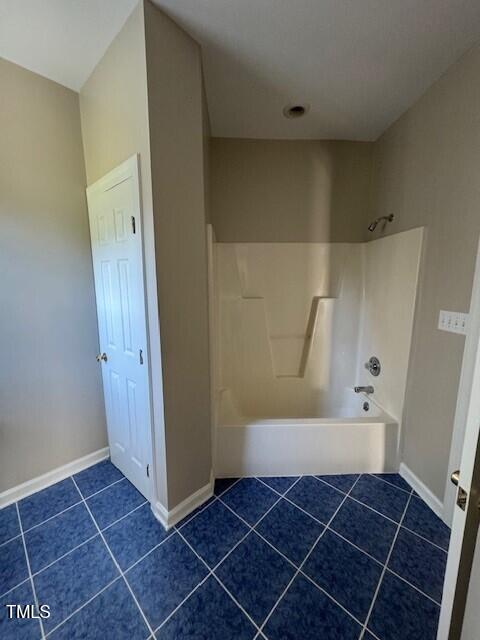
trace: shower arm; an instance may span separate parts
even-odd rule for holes
[[[393,221],[394,217],[394,214],[391,214],[383,216],[377,218],[369,224],[368,229],[372,233],[380,222],[384,221],[385,223]]]

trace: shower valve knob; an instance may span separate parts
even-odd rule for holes
[[[371,375],[375,377],[379,376],[379,375],[381,371],[381,366],[380,362],[378,358],[374,356],[372,356],[365,364],[365,368],[369,371]]]

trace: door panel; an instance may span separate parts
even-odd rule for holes
[[[474,557],[467,595],[465,614],[462,629],[461,640],[478,640],[480,625],[480,610],[479,606],[480,600],[480,532],[476,540]]]
[[[132,335],[132,316],[130,290],[130,269],[128,261],[121,259],[118,263],[120,293],[121,309],[121,320],[123,344],[123,350],[125,354],[132,357],[134,357]]]
[[[462,368],[460,395],[462,401],[456,404],[455,430],[462,433],[454,433],[454,440],[458,440],[456,447],[462,442],[462,449],[459,468],[449,472],[459,471],[459,479],[455,481],[456,487],[452,527],[440,616],[437,640],[459,640],[465,608],[465,604],[479,522],[480,478],[480,286],[480,242],[479,245],[469,315],[469,323]],[[457,500],[463,491],[466,496],[466,503]]]
[[[105,353],[107,360],[101,362],[111,460],[139,490],[145,497],[150,498],[150,483],[147,472],[151,456],[150,405],[144,281],[138,170],[135,158],[128,161],[87,189],[90,222],[99,332],[100,353]]]

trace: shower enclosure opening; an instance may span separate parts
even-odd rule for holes
[[[421,228],[364,243],[213,243],[211,247],[214,320],[213,336],[215,440],[215,472],[217,476],[242,475],[295,475],[301,473],[379,472],[398,470],[397,458],[423,233]],[[374,354],[381,363],[380,375],[365,367]],[[356,394],[354,387],[367,388]]]

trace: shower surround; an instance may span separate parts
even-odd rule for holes
[[[215,431],[215,472],[216,476],[395,471],[398,467],[398,451],[423,235],[420,228],[365,243],[216,243],[212,244],[214,329]],[[363,366],[373,354],[382,364],[381,376],[373,377]],[[354,385],[372,385],[375,390],[372,396],[358,396],[353,391]]]

